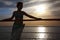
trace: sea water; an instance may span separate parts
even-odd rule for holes
[[[60,26],[56,25],[58,26],[54,25],[37,25],[33,26],[31,25],[29,26],[25,26],[23,30],[23,33],[21,35],[21,40],[60,40]],[[12,28],[14,26],[0,26],[0,40],[10,40],[11,36]],[[58,21],[57,23],[59,23]],[[49,24],[50,24],[50,23],[49,22]],[[55,23],[54,22],[54,24],[55,24]]]

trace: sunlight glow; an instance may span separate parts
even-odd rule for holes
[[[34,6],[35,12],[38,13],[42,14],[46,13],[47,9],[47,5],[46,4],[42,4],[40,5]]]

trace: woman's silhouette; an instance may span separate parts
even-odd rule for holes
[[[12,32],[11,40],[20,40],[22,31],[23,31],[24,26],[23,21],[23,15],[25,15],[31,18],[37,19],[39,18],[34,17],[30,15],[29,15],[23,11],[21,11],[23,7],[23,3],[22,2],[18,2],[16,6],[17,7],[17,11],[14,11],[12,17],[11,17],[7,19],[3,19],[6,20],[12,20],[15,16],[15,20],[13,25]]]

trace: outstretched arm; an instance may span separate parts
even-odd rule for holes
[[[28,16],[29,18],[33,18],[39,20],[37,19],[41,19],[42,18],[37,18],[28,14],[24,12],[24,15]]]
[[[5,21],[12,20],[14,17],[14,13],[13,11],[13,15],[9,18],[1,20],[1,21]]]

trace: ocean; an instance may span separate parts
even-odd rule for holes
[[[51,23],[51,21],[48,22],[47,20],[45,24],[45,22],[41,23],[43,22],[37,22],[36,24],[39,24],[40,23],[40,25],[35,25],[35,23],[33,25],[33,22],[29,22],[30,25],[27,25],[28,21],[26,24],[23,30],[23,32],[21,36],[21,40],[60,40],[60,21],[55,21]],[[11,37],[12,25],[9,24],[8,23],[10,22],[6,22],[6,25],[2,24],[4,25],[1,25],[2,22],[0,22],[0,40],[10,40]],[[8,24],[8,25],[10,26],[5,26]],[[59,25],[58,26],[58,24],[59,24]]]

